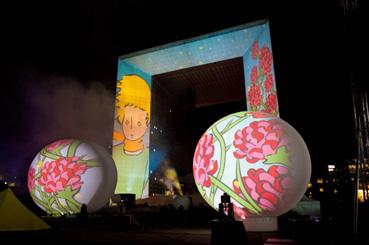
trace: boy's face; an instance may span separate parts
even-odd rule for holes
[[[145,111],[133,106],[125,106],[124,109],[123,131],[125,137],[130,140],[136,140],[142,138],[147,128],[146,120],[147,114]]]

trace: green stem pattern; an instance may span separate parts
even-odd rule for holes
[[[64,214],[68,213],[70,212],[66,209],[65,208],[59,200],[60,199],[56,196],[54,196],[54,199],[59,210],[64,213],[66,213]]]
[[[224,172],[225,162],[226,152],[226,148],[225,144],[224,139],[217,129],[215,125],[213,128],[212,126],[212,132],[216,138],[217,139],[218,139],[220,147],[220,157],[219,170],[217,174],[217,178],[221,180]],[[211,188],[209,199],[209,201],[211,201],[214,205],[214,196],[217,189],[216,187],[212,185]]]
[[[226,185],[221,182],[220,180],[213,176],[210,176],[211,180],[213,185],[215,185],[223,191],[227,193],[233,199],[248,209],[256,214],[258,214],[258,213],[253,206],[252,206],[242,198],[238,195],[231,189]]]
[[[249,117],[249,115],[245,115],[245,112],[238,112],[240,113],[233,114],[229,116],[228,116],[217,123],[217,125],[222,121],[229,118],[230,116],[234,116],[239,117],[238,119],[231,123],[228,123],[226,126],[220,133],[222,135],[226,133],[236,125],[242,121]],[[214,144],[217,140],[216,137],[213,141]]]
[[[81,143],[80,141],[75,141],[71,144],[70,144],[67,152],[67,156],[70,157],[74,156],[78,147]]]
[[[241,191],[243,195],[252,206],[260,213],[262,210],[254,201],[249,195],[246,190],[243,184],[242,178],[241,176],[240,163],[239,159],[237,159],[236,166],[236,170],[237,180],[239,184]]]
[[[216,124],[218,125],[224,121],[232,117],[236,117],[240,118],[245,116],[246,113],[243,111],[235,113],[234,113],[223,118],[217,121]]]
[[[53,153],[48,151],[44,149],[41,152],[42,156],[43,154],[44,156],[54,160],[58,160],[60,158],[64,158],[64,156]],[[92,159],[90,160],[81,160],[81,159],[76,162],[82,163],[86,163],[89,167],[97,167],[101,166],[101,164],[99,160]]]
[[[33,193],[31,193],[31,195],[34,201],[41,206],[48,212],[49,211],[49,207],[40,199]]]
[[[202,188],[204,187],[199,187],[198,189],[201,196],[206,200],[207,198],[206,197],[206,193],[204,189]]]
[[[67,198],[69,199],[65,199],[66,201],[69,205],[68,205],[71,210],[76,213],[80,212],[80,210],[81,204],[72,198]]]
[[[56,160],[62,157],[63,157],[63,156],[55,154],[46,150],[47,149],[42,149],[40,153],[40,154],[45,156],[46,157],[51,159]]]
[[[52,209],[51,205],[52,205],[48,199],[48,198],[45,194],[41,189],[39,185],[36,185],[36,188],[41,197],[41,199],[37,199],[40,201],[40,205],[44,207],[45,207],[47,213],[52,213]]]
[[[97,160],[79,160],[78,162],[82,163],[86,163],[88,167],[99,167],[101,166],[101,162]]]

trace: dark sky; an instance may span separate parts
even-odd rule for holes
[[[292,1],[297,3],[290,4],[273,1],[254,1],[258,4],[239,1],[222,1],[209,4],[187,1],[171,1],[167,4],[159,1],[54,1],[32,3],[14,2],[7,6],[2,3],[0,8],[1,62],[1,77],[0,170],[23,175],[35,155],[42,146],[60,137],[78,137],[96,141],[105,147],[109,146],[112,127],[113,105],[118,56],[136,51],[266,18],[270,20],[271,36],[281,116],[301,133],[310,149],[313,162],[313,171],[319,174],[327,163],[343,163],[354,156],[354,136],[350,81],[351,76],[365,85],[367,40],[362,30],[367,30],[362,1],[358,1],[359,9],[349,16],[344,16],[338,1]]]

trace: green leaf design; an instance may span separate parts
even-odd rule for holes
[[[101,167],[101,161],[97,159],[83,160],[80,159],[76,162],[80,163],[84,163],[86,164],[90,167]],[[57,160],[61,158],[65,158],[64,156],[56,154],[48,151],[44,149],[42,151],[41,149],[41,154],[44,155],[44,156],[54,160]],[[74,154],[70,156],[74,156],[76,149],[78,146],[79,145],[75,145],[72,149],[70,148],[69,147],[68,152],[67,154]],[[80,144],[80,142],[77,143]],[[68,157],[70,155],[66,156]]]
[[[226,148],[226,152],[229,150],[232,145],[232,144],[228,145]]]
[[[56,160],[64,156],[56,154],[55,154],[46,150],[47,149],[42,149],[40,153],[42,155],[51,159]]]
[[[257,210],[252,206],[245,200],[242,198],[226,185],[221,182],[220,180],[213,176],[209,176],[211,179],[213,185],[217,186],[217,188],[218,188],[225,192],[229,195],[236,201],[251,211],[256,214],[258,214]]]
[[[34,176],[34,180],[37,181],[38,178],[41,177],[41,171],[39,172]]]
[[[81,204],[80,204],[77,202],[71,201],[73,200],[66,200],[66,202],[68,206],[69,209],[73,211],[71,212],[78,213],[80,212]]]
[[[87,165],[89,167],[101,167],[102,165],[101,166],[101,161],[97,159],[93,159],[89,160],[80,160],[76,161],[79,163],[83,163]]]
[[[212,128],[212,132],[214,135],[216,139],[218,139],[220,147],[220,156],[219,169],[217,174],[217,178],[221,179],[223,175],[225,165],[226,151],[225,143],[224,139],[220,133],[219,132],[216,126],[213,126]],[[214,203],[214,197],[216,190],[217,190],[215,186],[211,186],[211,189],[209,199],[210,202]]]
[[[264,161],[264,164],[275,164],[277,163],[285,166],[288,167],[290,166],[289,155],[287,151],[285,146],[283,146],[279,148],[276,153],[272,155],[266,156],[266,161]]]
[[[73,198],[74,195],[78,193],[79,189],[72,191],[71,187],[69,186],[67,187],[66,187],[64,191],[60,192],[58,192],[56,196],[60,198],[68,199]]]
[[[250,197],[245,188],[243,184],[242,178],[241,174],[240,163],[239,159],[237,159],[236,166],[236,173],[238,184],[239,182],[240,189],[243,195],[246,199],[257,211],[257,213],[260,213],[262,210],[254,200]]]
[[[74,141],[70,144],[68,149],[67,154],[68,157],[72,157],[75,156],[76,151],[78,147],[81,143],[80,141],[76,140]]]
[[[69,210],[62,205],[64,204],[62,204],[57,196],[54,196],[54,200],[59,211],[66,214],[67,213],[69,213]]]
[[[74,212],[80,212],[80,210],[81,206],[83,205],[73,198],[79,191],[79,189],[73,191],[69,185],[64,191],[57,193],[56,197],[59,198],[65,199],[68,205],[68,208],[72,210]]]
[[[243,112],[238,112],[240,113],[229,115],[231,116],[235,116],[239,117],[236,121],[230,120],[225,127],[220,133],[222,135],[224,135],[226,133],[236,125],[246,119],[251,116],[251,114]],[[213,141],[214,144],[217,140],[217,138],[216,137]],[[218,125],[220,122],[216,124]],[[227,119],[229,117],[228,115]],[[216,127],[215,125],[214,127]]]
[[[36,185],[36,189],[40,195],[40,198],[38,198],[34,193],[32,196],[37,203],[45,209],[47,213],[53,213],[53,209],[52,206],[54,202],[53,198],[48,195],[48,194],[43,192],[41,188],[37,183]]]
[[[35,202],[41,206],[48,212],[49,212],[49,208],[50,209],[47,203],[38,198],[35,194],[33,190],[32,193],[30,193],[32,197],[32,198]]]
[[[53,148],[53,152],[57,154],[58,155],[62,155],[61,152],[61,150],[67,145],[63,144],[61,144],[58,146],[54,149]]]

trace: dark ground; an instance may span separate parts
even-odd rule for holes
[[[25,243],[60,244],[75,242],[89,244],[210,244],[212,235],[211,220],[216,218],[216,212],[209,208],[192,208],[187,211],[178,211],[168,208],[155,209],[146,207],[146,208],[137,209],[129,214],[105,214],[90,216],[87,221],[72,217],[56,218],[44,217],[44,220],[54,228],[43,231],[21,232],[4,232],[0,233],[0,238],[1,244],[21,244]],[[283,243],[268,243],[268,238],[276,238],[293,240],[297,244],[369,244],[369,238],[364,229],[361,235],[354,236],[344,225],[334,224],[327,222],[313,222],[303,218],[297,219],[288,219],[285,217],[279,219],[279,232],[247,232],[248,242],[243,244],[285,244]],[[230,234],[225,233],[220,235],[220,237],[226,237],[231,242],[234,240],[238,233]]]

